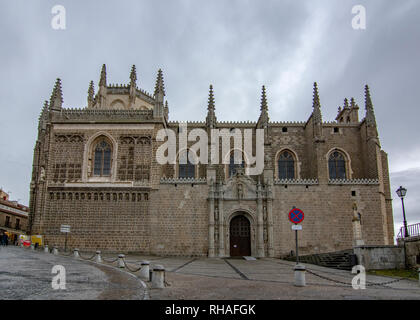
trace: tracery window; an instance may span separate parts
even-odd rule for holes
[[[109,176],[111,173],[111,147],[104,139],[97,144],[95,149],[94,152],[94,175],[97,176]]]
[[[179,158],[179,178],[195,178],[195,165],[189,161],[190,156],[191,158],[191,154],[189,150],[187,151],[184,150],[180,155]]]
[[[283,151],[280,155],[278,159],[278,178],[281,179],[295,179],[295,161],[293,155],[288,151]]]
[[[242,162],[239,164],[235,164],[234,159],[234,154],[232,151],[232,154],[230,156],[229,171],[229,177],[230,177],[237,173],[236,172],[237,168],[245,168],[245,162],[243,156],[242,158]]]
[[[333,151],[329,157],[328,165],[329,169],[329,178],[332,179],[346,179],[346,168],[345,159],[342,153],[341,153],[337,151]]]

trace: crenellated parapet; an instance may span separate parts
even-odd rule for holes
[[[328,184],[333,185],[379,185],[379,180],[377,179],[365,179],[361,178],[363,179],[329,179]]]
[[[318,180],[316,179],[275,179],[274,182],[275,185],[318,185]]]
[[[145,121],[153,119],[153,110],[127,110],[105,109],[86,109],[70,108],[68,109],[62,109],[61,113],[54,116],[53,121],[71,121],[75,120],[80,121],[102,121],[109,120],[107,121],[116,120],[143,120]]]
[[[207,184],[207,182],[206,178],[166,178],[164,177],[160,179],[160,183],[163,184]]]

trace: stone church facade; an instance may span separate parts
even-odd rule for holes
[[[170,122],[162,73],[159,69],[153,96],[138,88],[135,66],[131,69],[129,85],[108,85],[105,64],[101,72],[98,91],[94,92],[93,81],[89,87],[86,107],[79,109],[64,108],[61,81],[57,79],[50,100],[45,102],[39,121],[38,136],[34,151],[33,170],[30,188],[30,233],[43,235],[45,244],[64,246],[65,235],[60,232],[60,224],[72,226],[67,245],[84,250],[96,250],[163,255],[185,255],[219,257],[234,256],[277,257],[287,255],[294,249],[295,239],[287,213],[295,206],[304,211],[303,230],[299,232],[300,253],[304,254],[337,251],[361,244],[375,245],[394,244],[393,224],[387,155],[381,148],[369,88],[365,86],[365,117],[360,121],[358,117],[358,106],[353,98],[339,108],[337,118],[332,122],[323,122],[317,84],[314,84],[312,112],[306,122],[270,122],[266,94],[263,86],[259,119],[254,122],[222,122],[217,120],[213,89],[210,85],[206,120],[202,122],[187,122],[187,132],[199,128],[209,133],[211,129],[246,130],[264,129],[264,169],[260,175],[246,175],[245,164],[232,161],[233,147],[225,164],[181,163],[180,158],[185,156],[194,142],[189,142],[186,149],[178,150],[175,164],[158,164],[155,154],[163,142],[156,138],[160,129],[172,129],[178,137],[181,130],[178,122]],[[242,153],[245,160],[248,154]]]

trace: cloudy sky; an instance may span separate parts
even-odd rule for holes
[[[408,189],[405,204],[409,223],[420,222],[420,139],[418,126],[420,113],[419,97],[420,47],[420,0],[387,1],[383,0],[326,1],[316,0],[284,1],[231,0],[103,1],[0,0],[0,187],[11,192],[12,199],[28,204],[33,149],[37,133],[37,120],[44,101],[49,99],[56,77],[62,78],[65,107],[85,107],[89,81],[93,79],[97,88],[101,64],[107,63],[108,83],[128,83],[131,64],[137,65],[138,86],[152,93],[158,67],[163,69],[171,120],[205,120],[209,83],[214,85],[218,120],[256,120],[258,116],[261,86],[266,85],[268,97],[271,121],[306,121],[311,112],[312,83],[318,81],[324,121],[332,121],[344,98],[354,97],[361,108],[360,119],[364,116],[363,86],[367,83],[371,89],[382,147],[389,155],[396,230],[402,222],[401,204],[394,192],[401,184]],[[66,30],[55,30],[51,27],[52,7],[62,5],[66,10]],[[366,30],[352,29],[352,7],[361,4],[366,8]]]

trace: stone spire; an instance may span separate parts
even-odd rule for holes
[[[165,90],[164,85],[163,74],[161,69],[158,70],[154,93],[155,99],[162,102],[163,104],[163,98],[165,95]]]
[[[131,69],[130,76],[130,81],[129,98],[130,106],[135,103],[136,95],[136,81],[137,79],[136,68],[134,64]]]
[[[165,117],[168,122],[169,116],[169,112],[168,101],[165,101],[164,114]]]
[[[106,73],[106,66],[104,63],[101,70],[99,85],[99,87],[105,87],[107,86]]]
[[[45,100],[44,105],[41,112],[39,119],[38,130],[45,130],[46,128],[46,122],[48,119],[48,102],[49,101]]]
[[[130,74],[130,86],[134,86],[135,88],[136,84],[137,77],[136,73],[136,69],[135,65],[132,65],[131,71]]]
[[[214,128],[216,125],[217,119],[215,113],[215,102],[213,92],[213,87],[210,83],[209,91],[208,106],[208,111],[206,119],[206,123],[209,128]]]
[[[94,89],[94,85],[93,81],[90,81],[88,92],[87,103],[88,101],[88,108],[92,108],[94,103],[94,93],[95,95]]]
[[[155,118],[159,118],[163,117],[164,113],[164,101],[165,91],[164,87],[163,74],[161,69],[159,69],[158,72],[155,86],[154,95],[155,100],[154,115]]]
[[[96,103],[99,105],[99,108],[104,108],[106,107],[107,93],[107,87],[106,70],[106,66],[104,63],[101,70],[99,85],[99,89],[98,91]]]
[[[61,111],[62,107],[63,100],[62,93],[61,81],[58,77],[57,79],[51,95],[50,100],[49,107],[50,111]]]
[[[313,120],[314,124],[322,124],[322,118],[320,106],[320,102],[317,84],[318,83],[314,82],[313,97]]]
[[[374,112],[373,105],[371,99],[370,93],[368,85],[366,85],[365,88],[365,101],[366,117],[365,117],[367,125],[370,126],[376,126],[376,120]]]
[[[262,121],[263,126],[267,126],[268,124],[269,119],[268,112],[268,106],[267,102],[265,86],[263,84],[262,88],[261,101],[260,112],[261,110],[260,117],[260,121]]]

